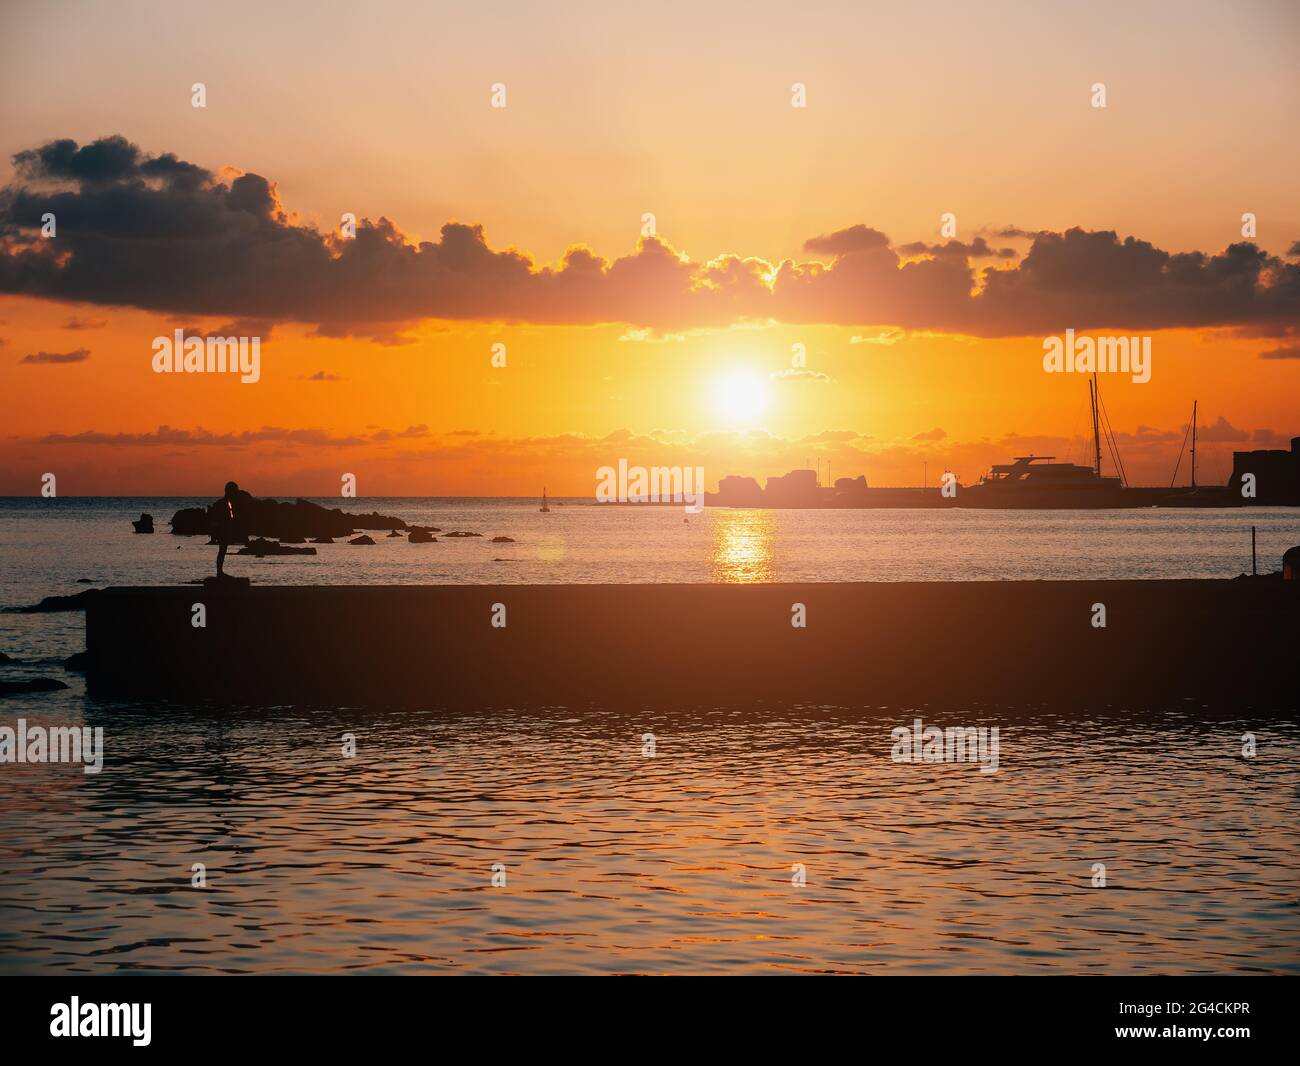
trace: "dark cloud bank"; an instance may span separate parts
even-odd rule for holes
[[[1039,335],[1074,329],[1151,330],[1184,327],[1235,327],[1263,337],[1284,337],[1300,323],[1300,264],[1270,255],[1251,242],[1234,243],[1218,253],[1172,253],[1110,231],[997,232],[1032,241],[1022,259],[983,241],[894,245],[885,234],[860,224],[807,240],[808,261],[775,263],[729,255],[707,262],[688,261],[661,239],[645,239],[632,254],[610,261],[583,247],[571,248],[559,266],[540,266],[523,252],[491,249],[480,226],[448,222],[437,241],[412,243],[387,219],[361,221],[351,241],[300,223],[281,206],[274,183],[254,173],[226,179],[171,154],[151,156],[116,135],[84,146],[61,139],[15,155],[16,180],[0,192],[0,292],[172,313],[311,323],[326,335],[391,335],[396,325],[431,318],[570,324],[623,323],[663,330],[768,320],[945,331],[985,337]],[[41,216],[50,211],[57,217],[57,239],[40,238]],[[1269,355],[1289,359],[1289,348]]]

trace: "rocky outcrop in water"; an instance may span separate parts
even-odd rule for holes
[[[98,590],[91,589],[69,596],[51,596],[43,598],[40,602],[34,605],[4,608],[9,613],[38,613],[85,610],[87,598],[98,594]]]
[[[239,556],[250,555],[260,558],[268,556],[314,556],[318,553],[314,547],[295,547],[279,543],[275,541],[256,538],[248,541],[247,546],[234,553]]]
[[[0,695],[17,695],[41,692],[64,690],[70,688],[67,684],[55,679],[42,677],[19,681],[12,681],[0,680]]]
[[[375,541],[369,535],[361,535],[347,542],[351,545],[363,546],[368,545],[374,545]]]
[[[237,523],[247,537],[270,537],[283,541],[294,539],[301,543],[309,539],[343,537],[350,535],[357,530],[404,530],[408,528],[404,520],[372,512],[368,514],[351,514],[336,508],[326,508],[302,499],[290,503],[256,498],[241,490],[236,498]],[[208,508],[188,508],[177,511],[171,520],[172,534],[177,535],[214,535]]]

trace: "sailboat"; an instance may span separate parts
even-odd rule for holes
[[[1198,401],[1194,401],[1191,419],[1183,441],[1170,485],[1171,494],[1161,502],[1163,506],[1201,507],[1214,506],[1223,506],[1227,493],[1225,487],[1197,485],[1197,445]],[[1191,444],[1190,451],[1191,465],[1189,486],[1175,488],[1183,453],[1186,449],[1189,436]]]
[[[544,486],[541,506],[538,510],[542,513],[549,513],[550,509],[547,502],[546,490]]]

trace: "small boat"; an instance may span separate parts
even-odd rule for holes
[[[547,503],[546,489],[544,487],[541,507],[538,509],[542,513],[549,513],[550,509]]]

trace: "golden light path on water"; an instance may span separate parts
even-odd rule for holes
[[[715,509],[707,511],[713,540],[712,567],[712,581],[727,583],[758,583],[776,581],[774,561],[775,523],[773,512],[763,510]]]

